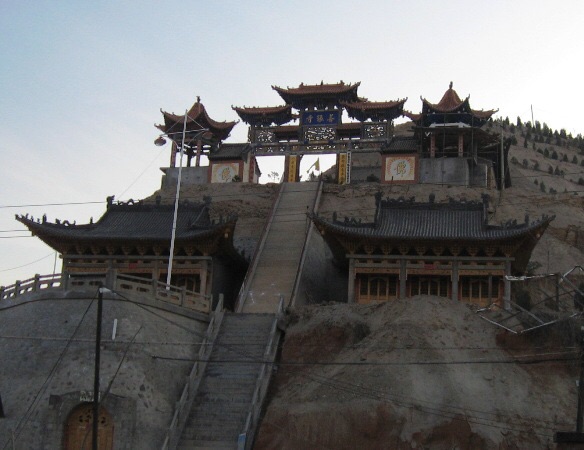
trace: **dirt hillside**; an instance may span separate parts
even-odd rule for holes
[[[255,449],[407,449],[412,448],[451,449],[545,449],[552,444],[553,431],[572,429],[575,419],[577,366],[567,330],[560,328],[524,339],[506,335],[476,315],[472,307],[437,297],[416,297],[373,306],[338,304],[311,306],[292,311],[273,385],[271,396],[255,445]]]

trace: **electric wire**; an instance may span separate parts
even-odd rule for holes
[[[77,333],[97,296],[97,291],[93,298],[89,301],[88,305],[70,337],[48,374],[45,380],[38,391],[21,419],[17,422],[13,436],[8,439],[2,448],[5,450],[10,442],[13,441],[13,446],[15,443],[15,439],[20,435],[33,413],[40,403],[41,396],[46,390],[71,344],[73,338]]]

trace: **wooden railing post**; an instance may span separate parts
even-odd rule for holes
[[[20,295],[20,291],[21,281],[19,280],[17,280],[14,285],[14,297],[18,297]]]
[[[63,290],[67,290],[69,286],[69,275],[67,271],[63,270],[62,274],[61,275],[61,287]]]
[[[35,274],[33,284],[33,289],[32,287],[33,292],[35,292],[39,289],[40,275],[41,274]]]
[[[0,286],[0,299],[1,301],[4,297],[5,288],[4,286]]]
[[[183,306],[184,306],[186,297],[186,286],[184,286],[181,288],[180,299],[180,305]]]
[[[117,277],[117,270],[115,269],[108,269],[106,273],[105,287],[111,290],[115,290],[116,281]]]
[[[157,294],[158,281],[155,279],[153,279],[151,280],[152,294],[155,298]]]

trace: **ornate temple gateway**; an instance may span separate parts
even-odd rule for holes
[[[469,97],[462,101],[451,85],[436,105],[422,98],[422,113],[416,114],[404,110],[405,99],[375,102],[359,97],[357,91],[360,83],[346,84],[342,81],[336,84],[299,85],[295,88],[272,87],[284,99],[285,105],[269,107],[232,107],[249,127],[249,141],[255,156],[286,155],[284,180],[292,182],[299,181],[299,166],[302,155],[330,153],[337,155],[335,181],[340,184],[349,184],[352,179],[353,159],[362,154],[376,154],[381,156],[381,164],[371,175],[383,182],[396,184],[423,183],[491,187],[497,186],[497,170],[506,158],[504,150],[500,151],[498,138],[481,129],[497,110],[480,111],[470,108]],[[393,120],[404,115],[414,121],[414,131],[411,136],[394,136]],[[343,123],[343,117],[354,119]],[[298,119],[299,124],[290,124]]]
[[[553,217],[545,217],[532,223],[527,216],[524,224],[510,223],[499,226],[489,225],[487,219],[487,197],[481,202],[452,202],[445,204],[434,203],[433,198],[427,203],[416,203],[414,199],[382,200],[380,193],[376,198],[377,206],[374,223],[364,223],[356,219],[339,221],[335,213],[331,221],[313,214],[312,219],[333,253],[335,260],[348,268],[348,302],[367,303],[421,295],[435,295],[485,306],[494,303],[507,307],[510,299],[510,284],[504,276],[524,273],[532,251]]]
[[[469,98],[461,99],[451,85],[437,104],[422,98],[422,111],[415,114],[404,109],[407,98],[385,101],[370,101],[357,95],[360,83],[340,83],[307,85],[302,83],[296,88],[272,86],[285,104],[261,107],[231,106],[248,128],[248,142],[232,144],[223,143],[237,123],[212,120],[198,97],[192,107],[182,115],[162,111],[164,123],[155,126],[163,133],[154,143],[163,145],[168,137],[172,142],[170,166],[164,169],[169,184],[177,180],[177,154],[186,156],[185,179],[200,183],[219,183],[235,181],[257,183],[261,174],[256,157],[281,155],[285,157],[284,182],[300,182],[300,163],[303,155],[335,154],[336,164],[331,180],[339,184],[367,181],[355,168],[354,160],[369,156],[378,161],[370,168],[369,178],[392,184],[442,184],[493,188],[501,186],[508,150],[498,138],[482,129],[497,110],[478,110],[471,108]],[[405,116],[413,121],[412,133],[407,136],[394,136],[394,119]],[[201,156],[208,157],[209,167],[201,167]]]
[[[336,179],[339,184],[350,184],[351,168],[351,156],[354,151],[379,153],[385,144],[391,141],[393,130],[393,120],[403,114],[403,106],[406,99],[382,102],[371,102],[359,97],[357,93],[360,83],[346,84],[342,81],[335,84],[300,85],[296,88],[272,87],[284,99],[285,105],[273,107],[233,107],[243,121],[250,125],[249,140],[256,156],[285,155],[285,166],[284,179],[289,182],[299,181],[300,160],[304,154],[336,154]],[[350,117],[358,120],[345,123],[342,121],[344,111]],[[292,114],[292,109],[298,110],[297,114]],[[297,119],[299,124],[289,124]]]

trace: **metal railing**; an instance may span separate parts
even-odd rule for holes
[[[263,363],[259,372],[249,411],[246,420],[244,427],[239,436],[238,443],[238,450],[249,450],[253,442],[260,415],[263,402],[265,398],[272,374],[272,363],[274,362],[278,345],[277,323],[283,314],[284,302],[284,298],[281,294],[277,311],[272,326],[267,344],[263,356]]]
[[[208,326],[205,337],[201,344],[197,359],[188,377],[179,400],[176,404],[175,411],[162,446],[162,450],[175,450],[177,447],[190,412],[192,404],[198,390],[202,377],[204,373],[212,350],[212,346],[224,316],[223,309],[223,296],[220,295],[215,311]]]

